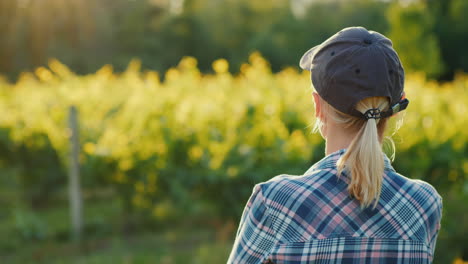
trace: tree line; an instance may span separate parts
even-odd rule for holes
[[[68,1],[56,0],[29,1],[11,0],[1,0],[0,5],[0,73],[14,80],[21,72],[33,70],[37,66],[46,65],[49,58],[57,58],[76,72],[82,74],[93,72],[107,63],[113,65],[117,71],[122,71],[133,57],[141,59],[143,67],[163,72],[177,64],[184,55],[196,57],[201,70],[210,71],[212,62],[218,58],[226,58],[231,64],[230,71],[236,72],[252,51],[259,51],[270,62],[273,70],[277,71],[287,66],[295,66],[304,51],[317,44],[344,27],[359,25],[385,34],[391,38],[403,61],[406,71],[420,71],[426,73],[428,77],[440,80],[451,80],[457,71],[468,71],[468,50],[464,48],[464,40],[468,40],[468,21],[463,17],[468,11],[468,0],[430,0],[394,1],[372,0],[317,0],[313,1],[297,0],[182,0],[72,0]]]

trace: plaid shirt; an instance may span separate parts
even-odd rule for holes
[[[314,165],[303,176],[279,175],[266,182],[255,185],[243,213],[228,263],[290,263],[343,264],[385,264],[390,263],[407,264],[432,263],[436,240],[440,225],[442,205],[442,198],[431,185],[420,180],[409,179],[399,174],[394,170],[385,155],[385,168],[381,194],[377,207],[361,209],[358,201],[350,197],[347,189],[350,178],[345,171],[338,179],[337,175],[336,162],[345,150],[341,150],[329,155]]]

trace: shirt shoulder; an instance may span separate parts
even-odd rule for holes
[[[311,172],[301,175],[296,175],[284,174],[278,175],[272,178],[267,181],[257,184],[266,199],[271,199],[275,197],[279,193],[290,193],[294,191],[303,191],[307,189],[311,190],[320,186],[326,185],[326,182],[333,178],[333,183],[337,183],[338,177],[328,169],[317,169]]]
[[[388,174],[389,178],[394,182],[399,184],[401,188],[407,191],[412,194],[419,196],[424,196],[428,202],[442,202],[442,197],[437,191],[434,186],[427,182],[419,179],[412,179],[404,176],[394,171],[389,173]]]

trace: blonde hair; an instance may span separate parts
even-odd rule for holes
[[[338,176],[346,169],[350,173],[351,179],[348,188],[349,193],[360,202],[362,208],[370,206],[373,201],[375,209],[380,197],[385,165],[382,147],[382,141],[388,118],[367,120],[349,115],[341,112],[332,107],[322,99],[320,99],[325,107],[325,111],[329,117],[333,118],[335,122],[339,123],[356,134],[343,156],[337,162]],[[356,110],[363,113],[372,108],[377,108],[383,111],[387,111],[389,104],[387,97],[370,97],[362,100],[356,105]],[[323,123],[318,119],[315,129],[318,129]],[[394,143],[390,140],[392,147]]]

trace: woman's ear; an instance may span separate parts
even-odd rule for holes
[[[315,92],[313,92],[314,103],[315,109],[316,124],[315,131],[317,131],[317,129],[325,140],[326,140],[327,125],[324,116],[323,110],[324,104],[320,96]]]
[[[320,97],[317,92],[313,92],[313,96],[315,109],[315,117],[317,118],[321,118],[321,114],[322,108]]]

